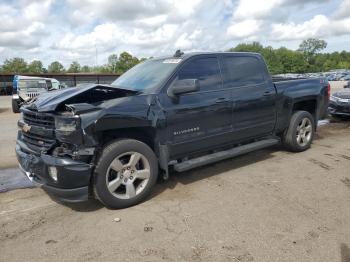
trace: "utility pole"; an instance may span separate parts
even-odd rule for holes
[[[95,42],[95,62],[96,68],[98,65],[98,52],[97,45]]]

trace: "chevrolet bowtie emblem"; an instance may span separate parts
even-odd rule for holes
[[[26,133],[30,131],[31,128],[32,127],[27,124],[24,124],[22,128],[22,130]]]

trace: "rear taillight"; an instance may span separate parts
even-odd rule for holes
[[[330,83],[328,83],[327,92],[329,98],[331,94],[331,90]]]

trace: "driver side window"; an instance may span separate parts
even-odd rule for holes
[[[199,82],[200,91],[211,91],[221,89],[222,82],[219,67],[218,59],[215,57],[208,57],[206,58],[195,58],[185,63],[183,67],[179,71],[177,75],[177,80],[186,79],[197,79]]]

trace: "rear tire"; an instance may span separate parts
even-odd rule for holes
[[[100,200],[105,206],[112,208],[125,208],[139,203],[145,199],[150,193],[157,180],[158,174],[158,162],[154,153],[150,147],[144,143],[133,139],[121,139],[113,142],[107,145],[103,150],[95,170],[94,179],[94,191],[96,198]]]
[[[293,152],[301,152],[309,149],[313,140],[315,131],[315,121],[313,117],[309,112],[305,111],[297,111],[292,114],[289,126],[284,133],[283,138],[283,143],[285,147],[289,150]]]
[[[17,101],[16,100],[12,100],[12,109],[13,113],[19,113],[20,112],[19,107],[19,105]]]

